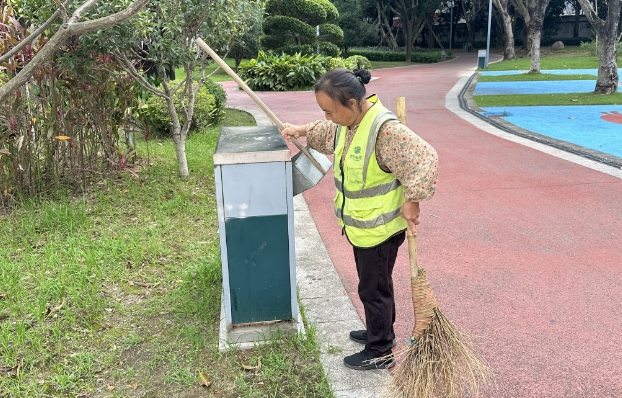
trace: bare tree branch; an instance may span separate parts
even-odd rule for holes
[[[62,26],[39,51],[27,65],[13,78],[0,88],[0,101],[5,101],[7,97],[29,81],[33,74],[41,68],[60,46],[62,46],[68,37],[93,31],[106,28],[123,22],[138,13],[150,0],[136,0],[124,10],[114,14],[91,21],[77,22],[81,17],[83,13],[96,4],[98,0],[89,0],[77,9],[67,23]]]
[[[135,68],[129,59],[118,51],[115,51],[115,55],[123,62],[123,69],[133,77],[141,86],[155,95],[162,97],[165,97],[166,95],[163,91],[159,90],[145,79]]]
[[[58,11],[60,11],[60,14],[63,20],[63,23],[67,23],[68,22],[67,13],[66,7],[62,4],[60,0],[55,0],[56,3],[59,8]]]
[[[0,63],[4,62],[16,54],[24,48],[28,44],[35,40],[38,36],[51,26],[54,22],[61,14],[61,10],[59,9],[42,25],[8,52],[0,57]],[[75,0],[68,0],[62,5],[66,8]]]

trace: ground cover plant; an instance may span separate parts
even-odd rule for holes
[[[146,163],[144,142],[138,142],[135,168],[139,178],[123,172],[110,178],[101,175],[88,181],[88,188],[82,195],[55,195],[56,199],[26,201],[18,208],[0,214],[0,335],[0,398],[61,397],[331,397],[319,362],[313,327],[307,327],[308,334],[246,352],[219,353],[217,349],[221,280],[212,158],[219,127],[214,127],[188,137],[189,180],[178,179],[174,144],[169,140],[150,142],[150,167]],[[253,120],[243,112],[228,110],[223,123],[230,125],[253,125]],[[246,371],[242,365],[257,367]]]

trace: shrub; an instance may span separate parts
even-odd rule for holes
[[[277,55],[260,51],[258,57],[240,65],[240,76],[248,85],[252,90],[277,91],[283,91],[301,89],[309,87],[314,84],[318,77],[325,73],[325,69],[322,64],[324,56],[307,56],[299,54],[292,55],[284,54],[277,56]]]
[[[359,55],[353,55],[344,60],[345,69],[354,70],[359,68],[364,69],[372,69],[371,63],[366,57]]]
[[[316,47],[309,44],[303,45],[291,45],[283,47],[278,49],[279,52],[290,55],[294,55],[297,53],[310,56],[312,55],[316,55]]]
[[[267,49],[277,49],[286,45],[296,43],[297,36],[302,44],[310,44],[315,41],[316,31],[314,27],[305,23],[298,19],[287,16],[276,15],[265,18],[263,25],[263,30],[266,36],[262,40],[262,45]]]
[[[208,127],[217,123],[223,118],[226,101],[226,93],[219,84],[208,80],[199,90],[196,95],[193,117],[191,124],[190,132]],[[154,131],[157,136],[164,137],[170,137],[170,128],[172,121],[165,98],[153,95],[148,99],[146,109],[150,122],[154,127]],[[180,102],[179,95],[175,95],[174,100],[175,106],[180,119],[180,124],[185,122],[183,109]]]
[[[320,32],[318,39],[321,41],[325,41],[334,43],[338,43],[344,40],[344,33],[342,29],[337,25],[327,23],[320,25]]]
[[[327,42],[318,42],[317,44],[320,54],[327,56],[334,57],[338,57],[341,53],[341,51],[339,47],[333,43]]]
[[[327,71],[333,69],[341,67],[341,68],[345,68],[345,61],[343,58],[337,57],[327,57],[322,63],[324,67]]]
[[[406,58],[406,53],[403,51],[378,51],[355,49],[350,49],[349,53],[353,55],[361,55],[372,61],[397,62],[403,62]],[[411,62],[430,63],[440,62],[442,59],[442,55],[440,50],[435,50],[437,51],[411,52]],[[446,50],[447,54],[451,54],[451,52]]]
[[[265,10],[268,15],[286,15],[294,17],[312,26],[314,26],[337,18],[338,12],[334,5],[327,0],[268,0],[266,3],[266,8]]]
[[[209,115],[209,126],[214,125],[218,123],[223,119],[225,115],[225,111],[227,100],[227,95],[225,91],[221,85],[217,83],[210,80],[206,80],[203,85],[207,89],[208,93],[214,96],[214,104],[213,109],[210,110]]]

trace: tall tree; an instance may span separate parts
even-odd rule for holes
[[[515,53],[514,36],[512,28],[512,18],[510,14],[508,9],[510,5],[509,0],[493,0],[494,5],[501,17],[502,21],[503,33],[504,41],[504,60],[512,60],[516,58]]]
[[[425,26],[426,22],[430,23],[435,12],[439,6],[439,2],[435,0],[389,0],[388,3],[392,12],[399,17],[404,37],[404,43],[406,54],[405,62],[411,62],[412,49],[416,39]]]
[[[225,52],[234,38],[242,36],[252,26],[244,19],[253,17],[256,12],[253,7],[259,7],[259,2],[254,0],[233,0],[227,1],[207,0],[187,0],[181,3],[175,0],[152,0],[151,4],[140,17],[97,42],[101,42],[105,48],[111,48],[125,69],[141,86],[152,94],[164,98],[171,118],[171,133],[176,149],[179,177],[187,180],[189,173],[186,157],[186,139],[192,125],[196,96],[207,78],[205,71],[207,60],[193,42],[198,37],[203,37],[216,51]],[[182,66],[186,76],[182,81],[171,81],[170,71]],[[144,64],[149,64],[151,69],[157,74],[157,80],[149,79],[140,72]]]
[[[468,41],[473,47],[475,38],[475,33],[477,29],[476,22],[480,16],[480,13],[488,8],[488,1],[480,0],[461,0],[460,4],[462,11],[463,17],[467,26],[468,36]]]
[[[621,9],[620,0],[609,0],[606,20],[601,19],[592,6],[587,0],[578,0],[588,20],[597,33],[597,37],[599,37],[601,42],[600,51],[600,59],[597,82],[594,93],[609,94],[617,92],[619,78],[617,70],[616,51],[617,35]]]
[[[64,3],[57,1],[58,9],[42,25],[49,29],[54,26],[54,32],[47,42],[25,66],[21,71],[0,88],[0,101],[4,101],[18,89],[29,82],[35,73],[48,62],[55,52],[64,45],[67,39],[73,36],[83,35],[90,32],[106,29],[124,22],[139,13],[150,0],[135,0],[119,11],[92,19],[83,17],[91,10],[97,8],[98,0],[88,0],[74,6],[73,1],[69,0]],[[4,62],[39,37],[43,30],[39,29],[29,36],[11,51],[4,54],[0,58],[0,62]],[[73,11],[68,8],[71,4]],[[62,20],[62,24],[56,22]]]
[[[543,22],[544,20],[546,9],[550,1],[551,0],[511,0],[516,9],[522,17],[528,30],[528,42],[530,46],[529,50],[531,59],[530,69],[529,73],[540,73],[540,46],[542,35]]]
[[[265,35],[261,37],[261,44],[264,48],[277,51],[285,47],[318,44],[322,52],[332,52],[325,55],[338,55],[331,53],[340,49],[334,44],[343,41],[343,32],[339,26],[329,23],[337,19],[339,15],[337,8],[328,0],[267,0],[265,5],[266,17],[263,22],[263,28]],[[316,38],[316,28],[319,24],[320,28],[320,37]]]
[[[374,46],[378,43],[379,29],[377,25],[373,23],[373,19],[366,16],[364,8],[365,4],[358,0],[333,0],[332,2],[339,12],[339,16],[335,22],[337,23],[344,33],[344,37],[341,46],[346,54],[349,48],[354,47]]]

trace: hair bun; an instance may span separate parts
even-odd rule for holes
[[[370,82],[371,78],[371,72],[365,69],[358,68],[353,71],[354,74],[357,78],[362,84],[366,84]]]

